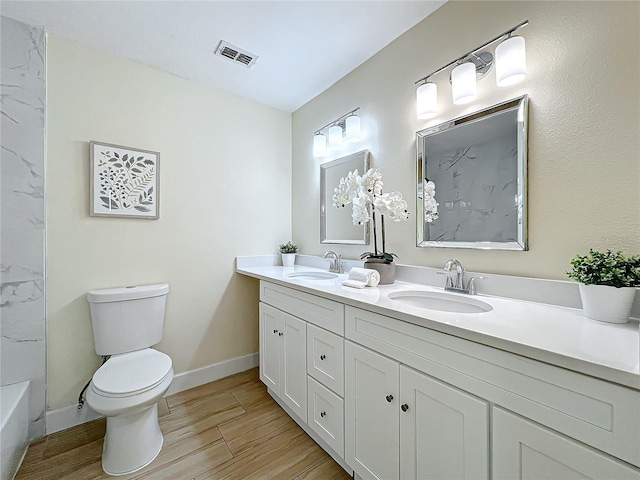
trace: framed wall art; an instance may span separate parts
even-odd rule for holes
[[[119,217],[149,219],[159,219],[159,173],[160,153],[151,151],[99,142],[90,141],[90,183],[91,187],[90,198],[90,216]]]

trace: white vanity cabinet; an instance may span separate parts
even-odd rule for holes
[[[640,480],[640,390],[631,388],[400,320],[391,312],[383,314],[341,303],[328,294],[315,295],[269,281],[260,281],[260,377],[274,397],[331,456],[361,479],[540,479],[579,478]]]
[[[345,460],[362,479],[488,479],[488,428],[489,408],[486,402],[420,373],[380,354],[347,341],[345,346],[346,378],[345,406],[347,411]]]
[[[306,322],[261,302],[260,307],[260,379],[276,394],[305,422],[307,417],[306,350]]]

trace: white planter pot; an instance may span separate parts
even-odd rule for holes
[[[283,253],[281,254],[282,258],[282,263],[284,267],[293,267],[295,263],[295,259],[296,255],[295,253],[289,253],[287,254]]]
[[[579,284],[579,288],[582,301],[583,309],[585,316],[592,319],[604,322],[615,323],[627,323],[629,318],[634,300],[636,289],[635,287],[627,287],[619,288],[601,285],[589,285]]]

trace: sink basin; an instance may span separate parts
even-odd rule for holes
[[[334,273],[326,272],[307,271],[305,272],[296,272],[286,275],[290,278],[295,278],[309,280],[321,280],[334,279],[338,277],[338,275]]]
[[[393,292],[388,294],[388,298],[394,301],[410,306],[441,311],[459,313],[482,313],[490,311],[494,308],[491,305],[481,300],[444,293],[417,290],[415,291],[409,291]]]

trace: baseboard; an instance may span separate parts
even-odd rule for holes
[[[259,352],[250,354],[175,375],[172,383],[165,396],[171,395],[253,368],[259,365]],[[76,404],[46,412],[46,435],[50,434],[100,418],[102,416],[95,412],[85,403],[84,407],[79,411]]]
[[[45,427],[45,431],[47,435],[100,418],[102,416],[94,411],[85,403],[82,409],[78,409],[76,404],[71,405],[46,412]]]
[[[259,353],[258,352],[235,358],[215,364],[174,375],[174,379],[166,395],[167,396],[205,384],[238,373],[251,369],[259,365]]]

